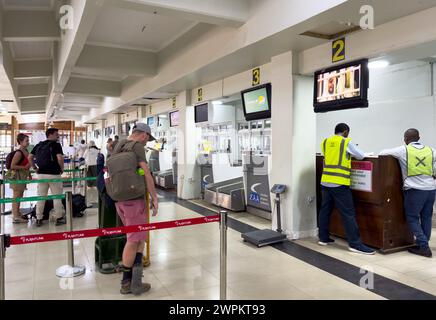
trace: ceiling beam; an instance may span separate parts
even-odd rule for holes
[[[98,96],[119,97],[121,94],[121,83],[113,81],[100,80],[81,78],[77,78],[71,77],[64,89],[64,93],[69,94],[76,94],[94,96]]]
[[[27,98],[44,97],[48,96],[48,84],[34,84],[32,85],[18,85],[18,98]]]
[[[60,29],[58,23],[56,22],[54,14],[51,12],[35,11],[9,11],[5,14],[3,14],[3,41],[56,41],[60,40]]]
[[[214,0],[203,0],[199,1],[185,0],[110,0],[111,5],[121,8],[152,13],[156,13],[163,15],[182,18],[187,20],[207,23],[216,25],[234,27],[240,27],[249,19],[249,0],[222,0],[218,1]]]
[[[51,77],[52,75],[53,64],[52,60],[27,60],[23,61],[14,61],[14,78],[17,79],[32,78],[47,77]]]
[[[46,103],[46,98],[44,97],[41,97],[37,98],[21,99],[21,113],[32,113],[40,111],[44,112],[45,111]]]
[[[56,62],[57,64],[55,70],[56,77],[53,82],[52,90],[47,103],[47,115],[50,115],[52,109],[57,102],[61,97],[61,93],[67,84],[73,68],[77,61],[81,53],[95,22],[97,17],[100,12],[105,0],[89,0],[85,1],[81,0],[71,0],[69,4],[73,7],[74,13],[74,22],[73,29],[65,30],[62,39],[57,47]]]
[[[112,77],[119,77],[124,78],[127,76],[152,76],[156,75],[157,69],[157,55],[153,53],[126,49],[104,47],[100,46],[86,45],[83,50],[75,66],[74,71],[79,73]]]

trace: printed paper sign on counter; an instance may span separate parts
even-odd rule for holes
[[[373,166],[372,162],[366,161],[352,161],[351,182],[351,188],[352,190],[368,192],[372,192],[372,178]]]

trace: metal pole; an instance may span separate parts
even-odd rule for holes
[[[86,272],[86,268],[83,266],[76,266],[74,262],[74,244],[72,239],[67,240],[67,244],[68,264],[60,267],[56,270],[56,276],[63,278],[69,278],[79,276]],[[66,209],[67,227],[67,231],[73,231],[73,220],[72,197],[72,192],[68,191],[70,192],[66,192]]]
[[[75,194],[75,184],[74,180],[75,176],[75,171],[73,171],[72,174],[73,181],[72,182],[72,193]],[[75,160],[71,160],[72,162]],[[74,165],[73,168],[74,170]]]
[[[4,199],[6,195],[5,194],[5,171],[4,164],[5,160],[2,153],[1,158],[1,170],[2,178],[0,188],[0,199]],[[0,233],[3,233],[3,222],[5,209],[5,205],[3,202],[0,206]]]
[[[220,211],[220,300],[227,300],[227,211]]]
[[[0,234],[0,300],[5,300],[5,263],[6,249],[5,236],[4,234]]]

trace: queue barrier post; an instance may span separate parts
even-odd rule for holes
[[[0,199],[4,199],[6,195],[5,194],[5,170],[4,166],[5,162],[5,160],[2,156],[1,161],[1,175],[0,194]],[[5,205],[6,204],[2,203],[0,205],[0,233],[4,232],[3,231],[3,216],[5,212]]]
[[[220,300],[227,300],[227,215],[227,211],[220,211]]]
[[[10,235],[0,234],[0,301],[5,300],[5,264],[6,252],[6,248],[10,246]]]
[[[76,277],[82,275],[86,272],[85,266],[75,265],[74,256],[74,244],[72,239],[68,239],[67,242],[68,264],[60,267],[56,270],[56,276],[63,278],[69,278]],[[66,197],[66,210],[67,226],[67,230],[71,232],[73,231],[73,221],[72,198],[72,193],[67,191],[65,195]]]

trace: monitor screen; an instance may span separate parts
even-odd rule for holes
[[[271,118],[271,84],[264,85],[246,90],[241,93],[244,110],[245,117],[247,121]]]
[[[155,117],[148,117],[147,120],[147,125],[151,127],[152,126],[155,124]]]
[[[326,112],[345,109],[358,108],[363,108],[368,107],[368,101],[367,97],[369,77],[368,59],[353,62],[316,72],[315,75],[314,107],[316,112]]]
[[[208,120],[208,111],[209,105],[210,104],[207,103],[203,104],[195,106],[195,123],[200,123],[209,121]]]
[[[170,115],[170,127],[175,127],[179,125],[179,111],[174,111],[176,112],[170,112],[169,117]]]

